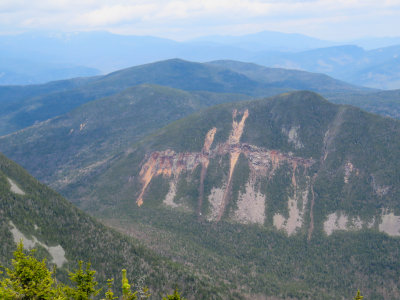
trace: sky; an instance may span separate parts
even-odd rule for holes
[[[400,0],[253,0],[192,0],[180,1],[156,0],[0,0],[0,34],[9,34],[36,30],[45,31],[59,31],[68,32],[102,30],[120,34],[157,36],[179,40],[185,40],[208,35],[242,35],[266,30],[290,33],[300,33],[327,40],[341,41],[366,37],[378,37],[399,36],[400,20]]]

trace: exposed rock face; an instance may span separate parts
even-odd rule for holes
[[[294,145],[295,149],[299,149],[304,148],[304,146],[300,139],[298,133],[299,128],[300,130],[300,126],[292,126],[290,129],[282,128],[282,132],[288,137],[288,142]]]
[[[232,176],[239,157],[241,152],[239,143],[241,138],[246,120],[249,114],[247,109],[243,114],[242,118],[240,122],[236,122],[235,120],[237,116],[237,110],[233,110],[233,117],[232,130],[227,143],[230,147],[230,168],[227,183],[219,211],[216,221],[220,221],[225,211],[225,208],[228,202],[231,189]]]
[[[276,229],[285,231],[289,236],[300,232],[304,225],[305,216],[309,214],[308,240],[311,238],[314,227],[313,208],[315,199],[314,186],[318,173],[310,174],[309,169],[315,163],[314,159],[294,156],[291,152],[285,153],[277,150],[267,149],[250,144],[241,142],[247,119],[252,117],[247,109],[242,111],[233,110],[232,115],[232,129],[226,141],[215,145],[214,139],[218,130],[215,126],[205,134],[204,143],[201,152],[186,152],[178,153],[173,150],[157,151],[147,154],[139,174],[139,179],[142,185],[140,193],[136,201],[138,206],[143,205],[143,198],[152,179],[157,176],[162,176],[169,180],[169,189],[162,202],[171,207],[179,207],[196,211],[199,218],[205,218],[210,221],[218,222],[224,217],[236,222],[261,225],[272,224]],[[341,210],[327,215],[322,228],[328,236],[337,230],[348,231],[360,230],[373,227],[392,236],[400,236],[400,217],[386,211],[372,220],[364,220],[357,216],[351,217]],[[273,209],[274,205],[269,205],[268,192],[261,188],[262,183],[266,183],[275,178],[278,170],[284,171],[288,179],[287,184],[282,187],[287,193],[278,201],[286,201],[287,212],[277,211],[267,211]],[[197,207],[195,208],[176,198],[180,180],[192,181],[192,175],[198,166],[201,170],[198,185],[198,192]],[[329,154],[334,152],[334,137],[343,120],[343,111],[339,111],[324,136],[324,144],[319,163],[322,168]],[[206,195],[204,186],[211,158],[217,162],[225,156],[229,156],[229,161],[219,184],[209,187]],[[240,155],[246,160],[248,167],[248,178],[246,182],[242,182],[242,187],[233,198],[232,183]],[[299,137],[299,126],[291,126],[281,129],[295,149],[301,149],[303,145]],[[348,159],[342,167],[344,172],[343,179],[345,185],[351,183],[354,178],[362,175],[357,167]],[[372,173],[371,182],[376,197],[382,197],[388,193],[390,187],[379,184]],[[208,210],[204,209],[203,201],[208,203]],[[268,220],[266,216],[271,216],[273,220]],[[227,205],[234,200],[234,205]]]
[[[210,204],[211,207],[210,212],[207,218],[210,221],[214,221],[219,217],[220,211],[220,210],[226,189],[226,187],[222,188],[212,188],[210,195],[208,196],[208,200]]]
[[[24,244],[24,248],[29,249],[36,247],[39,245],[43,247],[49,252],[52,257],[52,261],[50,261],[59,267],[63,267],[62,266],[67,260],[65,256],[65,252],[61,245],[53,246],[49,246],[37,240],[38,239],[34,236],[33,235],[31,239],[26,237],[14,224],[14,223],[10,221],[11,231],[15,243],[19,243],[22,240]]]
[[[238,198],[237,207],[238,207],[234,215],[235,220],[241,223],[254,223],[264,225],[265,219],[266,199],[264,195],[256,189],[255,182],[249,181],[246,185],[245,193],[240,193]]]
[[[288,204],[289,216],[287,219],[282,215],[278,213],[274,215],[273,219],[273,223],[275,227],[279,230],[279,229],[283,229],[290,235],[296,233],[297,229],[301,228],[303,224],[304,216],[306,210],[306,206],[308,201],[308,189],[302,190],[304,191],[299,191],[295,194],[293,198],[289,197]]]
[[[169,191],[164,200],[163,203],[168,206],[174,207],[178,207],[179,205],[174,202],[174,198],[176,193],[176,182],[174,181],[170,181],[170,184]]]
[[[354,230],[359,230],[363,227],[363,223],[359,217],[354,218],[350,219],[346,214],[342,213],[332,213],[327,216],[327,220],[324,223],[324,229],[325,233],[329,236],[334,232],[332,231],[341,230],[347,230],[345,231]]]
[[[14,193],[20,195],[25,195],[25,193],[12,179],[8,178],[7,179],[10,185],[10,190]]]
[[[389,213],[387,212],[383,212],[381,217],[382,221],[379,225],[379,231],[384,232],[391,236],[400,236],[400,216],[396,216],[393,212]]]
[[[377,226],[379,231],[387,234],[394,237],[400,236],[400,216],[396,216],[393,212],[389,212],[388,210],[384,209],[380,217],[380,224],[374,217],[372,221],[364,221],[358,216],[351,218],[342,212],[337,212],[329,214],[326,219],[324,223],[324,229],[325,233],[329,236],[335,231],[339,230],[346,231],[351,231],[360,230],[363,228],[372,228]]]
[[[150,154],[143,165],[139,175],[142,185],[142,189],[136,201],[139,207],[143,204],[143,197],[153,177],[161,175],[170,179],[170,188],[164,200],[165,204],[174,207],[178,205],[173,201],[176,194],[176,188],[179,177],[182,173],[191,174],[197,167],[201,166],[198,206],[197,213],[201,216],[204,193],[204,181],[210,160],[214,158],[229,155],[229,171],[221,187],[213,187],[209,195],[206,195],[210,209],[207,216],[207,220],[219,222],[225,214],[227,205],[231,199],[232,180],[239,157],[242,153],[247,160],[250,171],[249,180],[245,185],[245,192],[239,193],[236,210],[231,215],[233,220],[244,223],[256,223],[261,225],[265,224],[267,201],[266,196],[260,192],[256,184],[257,181],[268,180],[273,177],[277,169],[284,165],[288,166],[292,173],[291,182],[294,194],[288,198],[289,219],[282,218],[282,222],[278,223],[279,216],[274,217],[274,223],[277,228],[286,230],[288,234],[292,234],[302,226],[304,214],[308,201],[309,178],[305,187],[298,187],[296,176],[304,176],[304,174],[295,174],[299,167],[306,171],[315,161],[298,157],[275,150],[271,150],[240,142],[245,126],[246,120],[249,116],[248,109],[241,112],[234,110],[232,114],[232,129],[227,141],[212,147],[217,128],[213,128],[208,131],[205,137],[204,145],[201,152],[193,152],[177,153],[173,150],[157,151]],[[289,135],[293,138],[297,136],[297,129],[293,129]]]

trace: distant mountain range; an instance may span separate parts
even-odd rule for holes
[[[397,70],[400,38],[365,39],[346,43],[352,46],[343,46],[343,43],[325,41],[299,34],[289,34],[265,31],[259,33],[240,36],[211,36],[183,42],[148,36],[125,36],[102,32],[60,33],[47,33],[39,32],[0,36],[0,55],[2,63],[0,70],[0,84],[23,84],[42,83],[50,80],[63,79],[70,77],[96,75],[100,72],[105,73],[128,67],[166,59],[179,58],[200,62],[225,59],[252,62],[271,67],[282,67],[307,71],[325,73],[336,78],[356,84],[377,88],[390,89],[400,88]],[[369,44],[368,51],[358,47]]]
[[[133,86],[141,84],[156,84],[189,91],[205,91],[221,93],[232,93],[245,95],[249,97],[262,97],[269,96],[292,90],[312,90],[328,97],[340,97],[349,94],[363,94],[374,90],[356,86],[334,79],[322,74],[317,74],[300,71],[262,67],[257,65],[230,61],[219,61],[211,63],[197,63],[176,59],[133,67],[102,76],[59,81],[41,85],[19,86],[0,86],[0,102],[2,106],[0,113],[0,135],[4,135],[31,125],[65,113],[78,106],[89,101],[113,95]]]
[[[274,67],[283,67],[293,69],[298,69],[327,74],[331,76],[354,84],[383,89],[397,89],[400,87],[399,83],[400,45],[366,51],[358,46],[349,46],[338,46],[316,49],[295,53],[260,53],[255,56],[251,60],[263,65]]]

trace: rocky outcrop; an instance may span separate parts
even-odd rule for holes
[[[208,220],[218,222],[225,214],[227,205],[231,199],[232,180],[238,160],[241,154],[246,158],[250,170],[249,181],[245,185],[245,191],[239,193],[235,209],[231,214],[231,218],[238,222],[264,224],[266,218],[265,213],[267,202],[266,196],[260,192],[257,182],[261,180],[268,180],[273,177],[277,169],[284,165],[291,169],[291,183],[294,194],[288,198],[288,204],[289,218],[279,221],[279,215],[275,216],[274,223],[277,228],[286,230],[288,234],[292,234],[303,225],[303,216],[307,206],[309,182],[306,187],[298,188],[296,176],[304,176],[304,174],[295,174],[299,167],[306,170],[315,162],[311,159],[296,157],[290,153],[285,153],[275,150],[271,150],[240,142],[245,126],[246,120],[249,116],[249,110],[240,111],[234,110],[232,114],[232,129],[227,141],[213,146],[214,138],[218,128],[212,128],[207,132],[201,152],[189,152],[177,153],[173,150],[157,151],[150,153],[143,164],[139,176],[143,187],[136,201],[139,207],[143,204],[143,197],[152,179],[160,175],[170,180],[170,188],[164,200],[164,204],[174,207],[178,206],[174,201],[177,183],[181,174],[191,174],[199,165],[201,167],[197,213],[201,216],[204,197],[206,196],[209,204]],[[209,195],[204,195],[204,181],[208,168],[210,159],[229,155],[229,170],[220,187],[213,187]]]

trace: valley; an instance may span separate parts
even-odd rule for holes
[[[38,255],[57,267],[57,278],[64,282],[77,259],[90,260],[102,285],[111,275],[120,281],[120,268],[126,268],[130,277],[149,286],[154,299],[178,286],[187,299],[317,299],[323,294],[326,299],[348,299],[360,288],[367,299],[398,299],[400,295],[399,277],[400,195],[400,147],[399,94],[397,90],[385,91],[352,85],[321,74],[275,68],[229,60],[198,63],[177,59],[173,59],[129,68],[105,75],[54,82],[41,85],[0,87],[0,133],[0,171],[0,232],[2,241],[0,263],[8,262],[15,244],[22,237],[27,248],[38,247]]]

